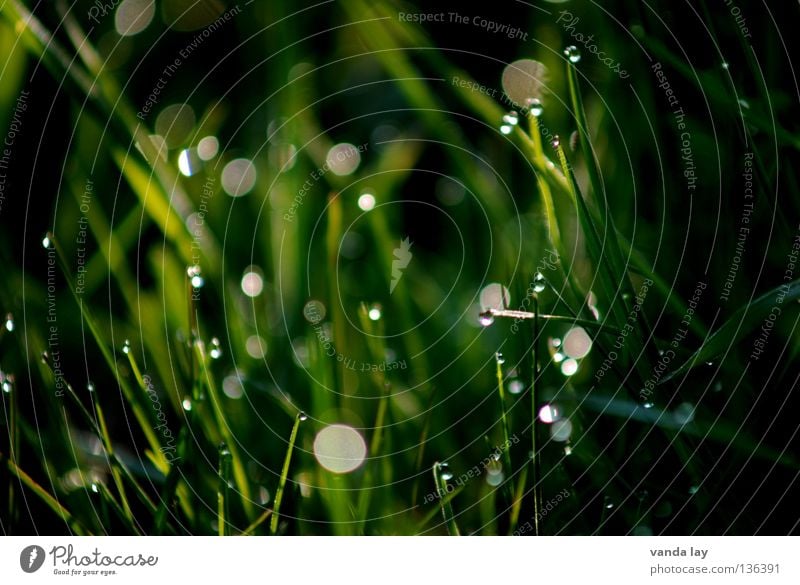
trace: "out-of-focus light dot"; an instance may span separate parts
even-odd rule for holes
[[[381,319],[382,313],[380,306],[374,305],[368,310],[368,317],[373,321],[377,321]]]
[[[323,320],[326,314],[326,308],[324,304],[317,300],[310,300],[304,305],[303,312],[304,317],[309,323],[316,324]]]
[[[214,136],[206,136],[200,140],[197,146],[197,152],[200,159],[204,161],[208,161],[214,158],[219,153],[219,140]]]
[[[564,335],[562,350],[568,357],[578,359],[585,357],[591,351],[592,345],[592,339],[582,327],[573,327]]]
[[[678,424],[687,424],[693,421],[695,417],[695,409],[694,405],[687,403],[682,403],[675,408],[673,415],[675,419]]]
[[[574,359],[570,358],[563,361],[561,365],[561,371],[564,376],[572,376],[577,372],[578,368],[578,362]]]
[[[560,410],[556,405],[552,404],[546,404],[541,407],[539,411],[538,417],[540,421],[544,423],[551,424],[561,419],[561,414]]]
[[[562,420],[554,421],[551,426],[550,429],[551,438],[555,441],[560,442],[565,442],[569,440],[571,436],[573,428],[572,424],[569,419],[564,419]]]
[[[155,14],[155,4],[154,0],[124,0],[119,6],[116,11],[114,20],[117,33],[122,36],[132,36],[141,32],[151,23]]]
[[[535,98],[541,99],[547,83],[547,69],[542,63],[529,59],[522,59],[509,64],[504,70],[502,76],[502,86],[505,93],[517,106],[521,107],[525,106],[528,99]]]
[[[156,133],[164,138],[168,148],[175,148],[181,145],[193,130],[196,122],[196,118],[193,108],[187,104],[173,104],[164,108],[158,115],[156,119],[155,126]]]
[[[328,152],[326,158],[326,163],[331,172],[339,176],[346,176],[352,174],[358,168],[361,158],[359,150],[354,145],[347,143],[341,143],[333,146]]]
[[[553,361],[556,363],[561,363],[565,358],[564,354],[560,352],[555,352],[553,356]]]
[[[245,195],[251,191],[255,184],[257,175],[255,167],[249,159],[239,158],[228,162],[223,169],[221,181],[222,186],[226,193],[232,197],[239,197]]]
[[[375,196],[369,193],[364,193],[359,197],[358,201],[358,205],[361,210],[365,211],[369,211],[375,208],[376,201]]]
[[[268,160],[271,166],[280,172],[285,173],[291,170],[295,165],[297,161],[297,149],[295,145],[290,143],[278,143],[271,144],[268,150]]]
[[[509,384],[508,388],[511,394],[518,394],[522,393],[525,387],[524,383],[519,380],[512,380]]]
[[[349,426],[340,424],[335,424],[323,428],[317,435],[314,441],[313,448],[314,455],[321,466],[329,471],[336,473],[349,473],[361,466],[365,460],[367,452],[366,444],[362,436],[356,430]]]
[[[501,470],[497,473],[493,474],[487,474],[486,478],[486,482],[489,486],[496,487],[502,484],[504,479],[504,474]]]
[[[249,297],[256,297],[262,293],[264,284],[260,271],[258,271],[252,267],[245,272],[241,280],[241,288],[245,295]]]
[[[307,498],[311,497],[312,493],[312,480],[310,474],[305,472],[297,474],[295,478],[295,482],[298,486],[301,497]]]
[[[183,149],[178,156],[178,168],[182,175],[189,177],[197,173],[200,169],[200,163],[199,158],[193,149]]]
[[[307,368],[310,364],[309,353],[305,339],[301,338],[297,338],[292,341],[293,350],[292,355],[293,359],[297,365],[303,368]]]
[[[266,355],[267,349],[266,341],[261,337],[257,335],[250,335],[246,341],[246,350],[249,356],[256,359],[261,359]]]
[[[653,536],[653,531],[649,526],[645,525],[638,525],[633,529],[632,534],[634,536]]]
[[[271,498],[270,493],[266,487],[262,486],[259,489],[258,496],[259,504],[265,505],[269,502]]]
[[[182,406],[185,411],[191,411],[192,409],[192,403],[190,398],[185,398],[182,402]]]
[[[479,300],[482,310],[485,311],[492,309],[499,310],[504,309],[509,307],[511,299],[509,290],[504,286],[498,283],[491,283],[482,289],[479,296]]]
[[[505,135],[509,134],[513,131],[513,127],[505,124],[500,126],[500,132]]]
[[[229,398],[236,400],[240,399],[244,393],[242,384],[238,374],[234,373],[225,377],[222,383],[223,393]]]

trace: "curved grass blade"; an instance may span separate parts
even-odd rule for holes
[[[786,283],[769,291],[752,302],[740,307],[722,326],[709,336],[688,360],[676,369],[663,376],[658,384],[662,384],[692,369],[697,365],[710,361],[728,352],[735,345],[757,328],[769,315],[774,309],[785,302],[800,299],[800,278],[790,283]]]
[[[305,413],[299,412],[296,416],[295,421],[290,436],[286,454],[278,487],[275,498],[273,512],[270,524],[270,533],[273,535],[277,534],[279,519],[279,512],[288,475],[293,451],[300,424],[306,417]]]

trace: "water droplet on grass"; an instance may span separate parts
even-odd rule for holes
[[[15,324],[13,319],[13,315],[9,312],[6,316],[5,327],[8,332],[12,332],[15,328]]]
[[[539,272],[537,272],[534,277],[533,284],[533,289],[535,293],[539,293],[543,292],[546,286],[546,281],[544,276]]]
[[[549,424],[553,423],[561,419],[561,414],[560,410],[556,405],[552,404],[546,404],[541,407],[539,411],[538,416],[539,420],[544,423]]]
[[[505,124],[500,126],[500,132],[505,135],[509,134],[513,131],[513,127],[510,125]]]
[[[447,463],[439,463],[439,470],[440,476],[443,480],[447,481],[451,480],[454,476]]]
[[[570,45],[564,50],[564,54],[572,64],[578,63],[581,59],[581,54],[578,48],[574,45]]]
[[[182,406],[184,410],[188,412],[192,410],[192,403],[191,399],[187,397],[182,402]]]
[[[220,341],[217,337],[213,337],[211,341],[211,349],[209,354],[212,359],[218,359],[222,356],[222,351]]]
[[[611,509],[614,507],[614,503],[612,499],[608,496],[607,495],[604,499],[604,507],[607,509]]]
[[[525,103],[525,105],[531,115],[538,118],[542,115],[544,109],[541,101],[537,98],[528,98]]]
[[[557,150],[560,146],[560,137],[557,135],[552,139],[551,144],[552,148]]]
[[[484,311],[479,316],[479,321],[482,326],[487,327],[493,324],[495,319],[491,311]]]
[[[382,312],[380,304],[373,304],[370,308],[368,312],[368,316],[370,320],[375,321],[380,320],[382,316]]]
[[[300,411],[298,414],[298,419],[301,421],[305,421],[308,419],[308,415],[303,411]]]
[[[129,354],[131,350],[131,345],[130,341],[126,339],[124,342],[122,350],[124,354]]]
[[[498,352],[496,354],[496,359],[497,363],[501,365],[505,363],[506,360],[505,359],[502,353]]]
[[[512,110],[503,116],[503,122],[512,126],[517,125],[519,120],[518,113]]]
[[[50,249],[52,242],[48,234],[43,238],[42,242],[42,246],[46,249]]]

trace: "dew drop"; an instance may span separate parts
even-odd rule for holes
[[[8,380],[4,380],[2,383],[2,389],[4,393],[9,394],[10,394],[12,390],[12,386],[10,382]]]
[[[375,321],[380,320],[382,316],[382,312],[380,304],[373,304],[370,308],[368,312],[368,316],[370,320]]]
[[[131,345],[130,341],[126,339],[124,342],[122,350],[124,354],[129,354],[131,350]]]
[[[503,116],[502,120],[506,124],[513,125],[511,126],[517,125],[519,120],[518,113],[512,110]]]
[[[453,478],[453,474],[449,467],[448,463],[440,463],[439,466],[440,477],[447,482]]]
[[[564,354],[560,352],[557,352],[553,354],[553,358],[552,358],[555,363],[561,363],[565,358]]]
[[[222,351],[220,341],[217,337],[213,337],[211,341],[211,349],[209,353],[212,359],[218,359],[222,356]]]
[[[494,323],[494,314],[490,311],[484,311],[479,316],[479,321],[482,326],[487,327]]]
[[[305,421],[308,419],[308,415],[303,411],[300,411],[297,416],[300,421]]]
[[[611,509],[615,506],[612,500],[609,496],[606,496],[604,500],[604,507],[607,509]]]
[[[578,370],[578,361],[572,358],[568,358],[562,362],[561,367],[561,371],[564,376],[571,376],[575,374]]]
[[[552,148],[556,150],[560,148],[560,137],[557,135],[552,139],[551,144]]]
[[[581,54],[578,48],[574,45],[570,45],[564,50],[564,54],[572,64],[578,63],[581,59]]]
[[[642,404],[643,408],[648,409],[649,409],[653,408],[654,404],[654,403],[650,401],[647,401]]]
[[[573,451],[571,445],[570,446],[569,444],[564,447],[564,452],[565,456],[569,456],[571,455]]]
[[[554,423],[562,418],[560,410],[557,405],[551,404],[546,404],[541,407],[538,414],[538,417],[541,422],[548,424]]]
[[[92,492],[97,493],[99,492],[99,489],[97,484],[92,482],[91,487]]]
[[[538,98],[528,98],[525,103],[525,105],[531,115],[538,118],[542,115],[544,109],[542,103]]]
[[[191,411],[192,409],[192,403],[191,399],[187,397],[182,402],[182,406],[185,411]]]
[[[95,387],[93,383],[91,381],[87,383],[87,391],[91,393],[92,393],[95,391]]]
[[[535,293],[539,293],[543,292],[546,286],[546,281],[544,276],[539,272],[537,272],[534,277],[533,284],[533,289]]]
[[[551,345],[555,348],[559,348],[562,344],[562,340],[559,338],[552,338],[550,341]]]
[[[506,135],[510,134],[513,130],[513,126],[506,124],[500,126],[500,132],[505,135]]]
[[[722,69],[727,70],[729,70],[729,63],[724,61],[721,64]]]
[[[52,242],[49,236],[47,235],[43,238],[42,242],[42,246],[46,249],[50,249]]]
[[[8,332],[12,332],[14,330],[15,324],[13,319],[13,315],[9,312],[6,316],[6,318],[5,327]]]
[[[502,353],[498,352],[496,354],[496,359],[497,363],[501,365],[505,364],[505,360],[506,361]]]

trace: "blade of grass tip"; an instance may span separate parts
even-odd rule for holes
[[[495,352],[496,374],[498,385],[498,392],[501,410],[501,423],[504,442],[503,455],[503,462],[506,469],[506,473],[510,476],[513,470],[511,465],[510,450],[509,446],[511,445],[508,424],[505,392],[504,383],[504,377],[502,367],[505,361],[501,353]]]
[[[133,517],[118,465],[114,456],[114,451],[112,442],[102,408],[97,399],[93,397],[99,429],[102,434],[102,439],[111,464],[112,477],[117,488],[122,506],[124,510],[126,519],[132,524],[134,521]]]
[[[521,510],[521,506],[524,496],[529,468],[526,466],[521,469],[514,494],[514,499],[510,513],[509,534],[510,536],[517,530]]]
[[[607,247],[609,260],[613,273],[613,281],[618,282],[623,294],[619,295],[620,303],[624,308],[625,314],[629,314],[632,308],[631,304],[634,294],[629,274],[626,270],[622,254],[619,235],[607,202],[606,191],[600,177],[590,135],[584,106],[578,80],[576,63],[580,59],[575,60],[572,46],[564,51],[567,59],[568,84],[574,115],[578,129],[579,144],[588,173],[595,201],[599,208],[596,220],[599,225],[599,234],[604,234],[603,244]],[[638,343],[646,352],[652,362],[658,361],[657,349],[652,341],[654,338],[647,319],[639,319],[635,328]],[[602,266],[598,265],[596,269],[600,270]],[[612,304],[612,296],[608,301]]]
[[[571,188],[571,194],[586,241],[586,247],[593,262],[596,276],[602,290],[602,294],[606,295],[609,301],[609,310],[618,326],[626,322],[628,313],[622,303],[614,302],[614,298],[622,298],[622,294],[618,287],[624,288],[624,279],[621,275],[617,276],[609,257],[609,262],[604,261],[603,245],[589,209],[582,195],[573,171],[560,140],[556,137],[552,145],[556,150],[564,174],[568,177]],[[640,378],[635,385],[641,385],[649,376],[649,367],[645,360],[634,360],[634,370]],[[646,347],[640,330],[636,329],[637,333],[633,340],[642,348]],[[631,349],[633,356],[641,353],[635,346]],[[632,393],[637,391],[631,388]]]
[[[423,426],[418,443],[420,446],[418,450],[415,468],[415,474],[416,476],[412,490],[412,506],[417,507],[417,502],[420,482],[421,472],[423,465],[425,451],[428,435],[430,431],[430,427],[433,409],[434,399],[437,387],[433,386],[430,390],[425,412],[425,416]]]
[[[227,536],[229,533],[229,517],[230,519],[229,504],[230,472],[231,462],[231,453],[224,442],[219,445],[218,451],[219,455],[218,480],[217,506],[218,518],[218,536]]]
[[[800,299],[800,278],[789,283],[784,284],[767,292],[751,302],[744,305],[734,312],[728,320],[708,337],[702,345],[681,365],[665,375],[657,383],[661,385],[703,363],[710,361],[731,350],[731,348],[749,334],[769,317],[774,308],[786,303]]]
[[[117,501],[104,483],[100,482],[100,483],[95,484],[103,498],[104,505],[110,505],[117,517],[124,523],[128,524],[131,531],[134,535],[141,536],[142,532],[137,524],[130,519],[129,515],[129,511],[124,509]]]
[[[534,317],[533,321],[532,359],[531,406],[532,410],[531,429],[531,441],[532,451],[531,455],[534,508],[534,519],[535,535],[539,536],[539,520],[541,505],[541,498],[539,481],[540,475],[540,460],[536,437],[538,426],[537,422],[538,412],[537,406],[539,367],[539,340],[540,330],[538,297],[535,293],[533,299]]]
[[[107,364],[114,375],[121,389],[126,400],[130,405],[139,424],[152,449],[163,458],[163,454],[160,449],[160,444],[140,402],[124,378],[120,376],[116,362],[103,339],[88,307],[77,293],[68,268],[68,263],[54,233],[48,232],[43,240],[43,244],[46,249],[54,248],[56,257],[63,276],[74,299],[79,307],[81,315],[87,324]],[[142,378],[140,373],[137,379],[144,389]],[[131,361],[132,359],[129,346],[127,353]],[[89,420],[93,420],[90,415]]]
[[[252,503],[251,494],[243,459],[240,453],[236,442],[231,432],[231,427],[222,408],[222,400],[214,379],[208,366],[210,357],[205,351],[205,346],[197,338],[194,344],[196,362],[199,364],[201,375],[201,382],[208,391],[212,412],[216,423],[216,427],[232,456],[233,475],[237,486],[242,496],[242,503],[248,516],[252,511]]]
[[[301,422],[307,420],[307,415],[303,412],[299,412],[296,416],[291,432],[277,491],[276,492],[272,515],[270,523],[270,531],[271,535],[276,535],[278,530],[279,514],[286,482],[288,477],[292,455],[298,432],[299,427]]]
[[[447,491],[447,481],[453,476],[445,464],[439,462],[435,462],[432,468],[433,475],[436,488],[444,521],[450,536],[460,536],[460,532],[458,528],[452,508],[451,499],[445,498]]]
[[[36,495],[67,524],[76,535],[82,536],[91,534],[69,510],[57,501],[58,500],[43,488],[25,472],[21,469],[13,462],[6,458],[4,454],[0,453],[0,464],[4,458],[10,473],[16,477]]]

